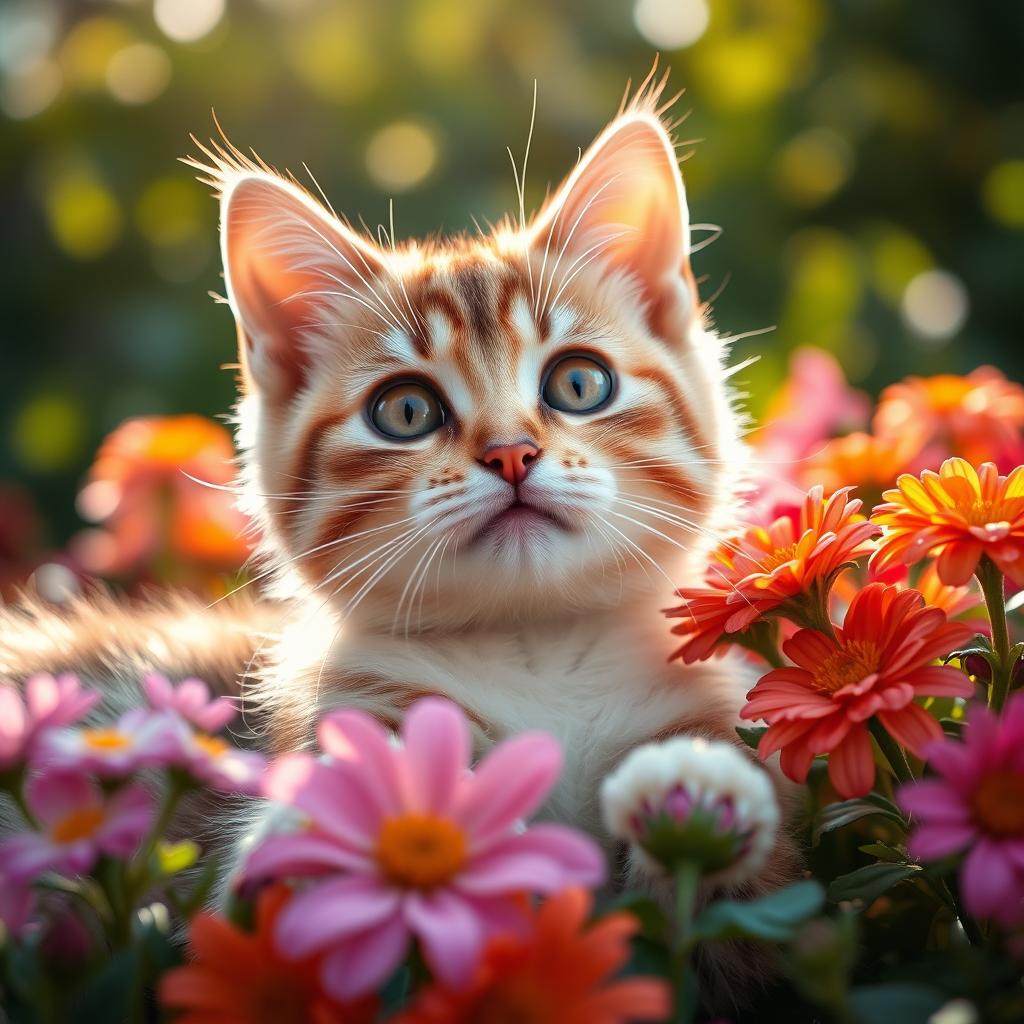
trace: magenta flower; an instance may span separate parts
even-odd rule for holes
[[[30,922],[35,905],[35,893],[25,884],[15,883],[12,879],[0,876],[0,926],[10,934],[16,937],[22,933]]]
[[[70,725],[79,721],[101,699],[98,692],[81,689],[78,677],[68,673],[55,677],[45,673],[38,673],[25,682],[24,697],[15,689],[9,685],[0,686],[0,771],[10,768],[31,756],[39,738],[46,730]]]
[[[219,732],[235,715],[237,710],[235,701],[228,697],[219,697],[212,700],[207,684],[198,679],[190,678],[175,686],[163,674],[149,673],[143,679],[143,687],[151,706],[156,710],[173,712],[197,728],[207,733]]]
[[[266,768],[266,759],[259,753],[240,749],[224,738],[186,729],[179,731],[179,754],[175,762],[188,770],[195,779],[223,792],[251,795],[259,794],[263,775]]]
[[[80,875],[90,870],[101,854],[126,858],[136,850],[152,819],[151,795],[141,786],[129,785],[107,796],[95,782],[79,774],[50,771],[29,779],[25,789],[26,803],[39,825],[39,830],[20,832],[0,843],[0,874],[14,884],[30,882],[43,872],[50,870],[69,876]]]
[[[36,752],[36,763],[60,770],[88,772],[107,778],[121,778],[145,766],[167,766],[180,758],[179,721],[170,714],[142,709],[134,709],[122,715],[114,724],[97,727],[47,730],[40,738]]]
[[[373,990],[397,968],[415,936],[432,971],[444,983],[458,987],[470,980],[487,937],[525,924],[522,899],[532,893],[553,893],[569,885],[596,885],[604,879],[603,857],[591,840],[562,825],[540,824],[525,830],[520,822],[538,808],[558,778],[562,759],[556,742],[542,733],[527,733],[502,743],[483,760],[475,773],[468,771],[470,735],[463,713],[450,702],[429,698],[417,702],[404,719],[401,747],[393,744],[388,732],[366,714],[351,710],[330,713],[319,723],[318,738],[327,760],[300,754],[282,758],[267,772],[264,794],[305,814],[307,827],[291,834],[272,836],[252,852],[243,870],[246,882],[312,876],[319,879],[296,894],[279,917],[275,938],[282,955],[298,959],[322,952],[321,979],[326,990],[343,1001]]]
[[[917,860],[932,861],[968,850],[960,870],[960,884],[965,905],[971,913],[1011,926],[1024,921],[1024,693],[1010,698],[1001,719],[980,705],[969,708],[963,742],[948,739],[931,744],[925,750],[927,761],[937,776],[903,786],[896,795],[900,806],[919,821],[908,841],[908,849]]]

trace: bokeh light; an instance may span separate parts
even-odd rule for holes
[[[367,171],[374,182],[385,190],[404,191],[421,183],[433,171],[438,159],[438,145],[432,132],[425,125],[412,121],[399,121],[384,127],[371,138],[366,153]]]
[[[171,79],[172,67],[170,60],[163,50],[149,43],[134,43],[118,51],[111,57],[106,69],[106,82],[112,96],[120,102],[132,105],[150,102],[165,90]]]
[[[901,306],[902,314],[909,328],[922,339],[935,344],[947,342],[961,330],[967,318],[969,310],[968,293],[962,281],[947,270],[935,269],[920,273],[910,281],[904,293]]]
[[[84,451],[84,416],[78,401],[67,394],[46,393],[35,396],[19,408],[14,419],[11,441],[12,449],[24,468],[34,473],[48,473],[63,469]]]
[[[168,38],[178,43],[188,43],[195,42],[205,37],[215,29],[225,13],[225,0],[154,0],[153,15],[157,25]]]
[[[688,46],[694,43],[704,34],[710,19],[710,12],[706,0],[637,0],[634,9],[634,20],[641,35],[655,47],[671,50]]]
[[[986,208],[991,217],[998,222],[1013,228],[1024,229],[1024,159],[1005,160],[995,166],[986,176],[982,184],[982,197]]]

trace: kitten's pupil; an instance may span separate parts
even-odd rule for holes
[[[405,404],[404,411],[405,419],[407,424],[411,424],[414,416],[414,408],[412,402],[407,400]]]
[[[573,372],[571,379],[571,385],[577,396],[578,397],[582,397],[583,391],[583,385],[580,374],[577,372]]]

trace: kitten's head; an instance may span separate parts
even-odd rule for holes
[[[327,602],[405,627],[546,616],[564,608],[609,606],[638,589],[667,596],[687,553],[707,550],[708,529],[735,488],[739,442],[723,379],[721,342],[705,329],[690,266],[688,213],[673,144],[650,95],[635,102],[604,131],[531,223],[504,223],[487,236],[382,246],[353,231],[294,183],[222,149],[210,154],[222,198],[222,248],[229,299],[239,327],[242,390],[240,420],[251,505],[262,519],[271,553]]]

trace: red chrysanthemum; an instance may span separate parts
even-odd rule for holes
[[[474,980],[466,989],[455,990],[438,985],[421,992],[413,1006],[396,1020],[402,1024],[483,1024],[487,1022],[527,1021],[531,1024],[623,1024],[634,1021],[657,1021],[666,1019],[671,1005],[668,984],[659,979],[639,977],[616,979],[611,977],[625,965],[630,955],[629,941],[639,927],[634,916],[624,913],[613,913],[589,926],[585,924],[593,903],[589,892],[571,887],[546,902],[534,915],[528,937],[500,936],[490,942]]]
[[[715,553],[703,587],[681,589],[676,593],[685,603],[665,613],[681,620],[671,631],[687,639],[673,656],[690,663],[709,657],[725,635],[742,632],[761,617],[833,576],[843,565],[870,552],[870,539],[879,529],[859,515],[861,501],[849,498],[851,488],[841,489],[826,500],[820,485],[807,493],[797,522],[789,515],[778,518],[768,527],[750,526],[745,533],[722,544]]]
[[[782,645],[794,665],[769,671],[750,691],[741,718],[762,719],[770,724],[757,749],[763,759],[781,750],[781,768],[793,781],[804,782],[815,755],[829,753],[829,778],[843,798],[867,794],[874,784],[875,768],[867,722],[874,717],[901,744],[919,756],[927,744],[944,736],[937,720],[913,701],[920,696],[969,697],[974,686],[960,670],[932,664],[972,635],[969,625],[948,621],[943,610],[925,607],[919,592],[873,583],[855,597],[835,638],[813,629],[802,629]]]
[[[871,563],[875,572],[884,572],[895,565],[915,563],[926,556],[936,556],[939,578],[949,586],[965,585],[976,571],[983,556],[987,555],[996,566],[1019,586],[1024,586],[1024,467],[1015,468],[1008,476],[1000,476],[994,463],[984,463],[978,470],[961,458],[952,458],[943,463],[938,473],[926,470],[919,479],[908,474],[900,477],[895,488],[884,493],[885,503],[875,509],[871,520],[885,529]]]
[[[276,951],[272,938],[276,919],[291,895],[285,886],[266,888],[257,901],[255,932],[245,932],[213,914],[198,914],[190,926],[189,943],[195,960],[166,974],[158,987],[161,1006],[181,1012],[174,1018],[177,1024],[370,1024],[376,1019],[377,1000],[372,998],[343,1007],[326,996],[319,985],[315,962],[286,960]]]

